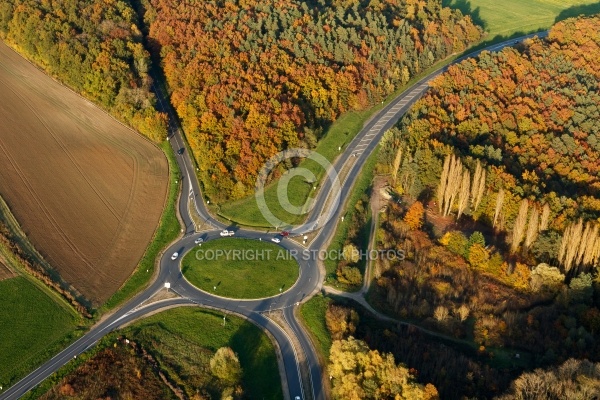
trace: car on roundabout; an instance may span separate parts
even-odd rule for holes
[[[270,240],[275,243],[279,243],[282,241],[278,238],[276,237],[274,237]]]
[[[176,252],[171,256],[171,260],[176,260],[178,258],[179,254],[180,253]]]
[[[223,237],[234,236],[235,232],[233,231],[229,231],[225,229],[226,230],[224,230],[220,232],[220,236]]]

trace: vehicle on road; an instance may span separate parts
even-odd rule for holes
[[[283,231],[279,234],[283,237],[288,237],[290,234],[290,232],[288,231]]]
[[[282,241],[278,238],[276,237],[274,237],[270,240],[275,243],[279,243]]]
[[[203,243],[204,241],[204,239],[202,238],[197,238],[194,243],[197,244]]]
[[[181,155],[183,154],[185,149],[183,147],[178,150],[178,154]]]
[[[220,232],[220,235],[221,237],[234,236],[235,232],[233,231],[224,230]]]
[[[178,258],[179,254],[180,253],[176,252],[171,256],[171,260],[176,260]]]

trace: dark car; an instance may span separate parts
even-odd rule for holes
[[[179,155],[183,154],[185,149],[184,148],[180,148],[178,151],[178,154],[181,154]]]

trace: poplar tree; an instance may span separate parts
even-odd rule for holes
[[[518,214],[513,227],[511,245],[511,253],[515,254],[523,238],[527,221],[527,217],[529,205],[527,199],[523,199],[520,206]]]
[[[538,207],[534,207],[530,214],[526,235],[524,245],[526,249],[529,249],[533,243],[534,243],[538,236],[539,230],[539,212],[537,208]]]
[[[504,189],[500,189],[497,195],[495,209],[493,223],[493,227],[496,227],[496,224],[499,216],[502,209],[503,204],[505,195]]]
[[[583,222],[581,218],[577,223],[569,225],[564,231],[558,256],[558,260],[561,264],[566,272],[568,272],[572,269],[582,235],[583,231]]]
[[[437,190],[437,195],[438,207],[439,213],[443,213],[444,207],[444,200],[447,182],[450,169],[451,155],[447,155],[444,161],[442,172],[440,180],[440,184]]]
[[[481,202],[483,195],[485,187],[486,175],[486,171],[482,167],[480,162],[478,159],[476,166],[473,179],[473,183],[471,189],[471,205],[474,212],[478,208]]]
[[[397,150],[395,158],[392,167],[392,174],[393,182],[394,186],[395,186],[397,182],[397,178],[398,170],[399,170],[402,157],[402,148],[400,145]]]
[[[461,181],[460,189],[458,197],[458,205],[457,220],[459,219],[467,207],[469,202],[470,186],[470,173],[466,168],[463,172],[462,183]]]
[[[445,216],[449,215],[452,206],[460,188],[462,173],[462,163],[459,158],[453,155],[451,158],[449,165],[449,170],[447,176],[447,181],[445,185],[445,191],[443,197],[444,202],[443,215]]]
[[[546,203],[545,203],[542,208],[542,212],[540,220],[539,229],[540,232],[545,231],[548,227],[549,223],[550,211],[550,206]]]

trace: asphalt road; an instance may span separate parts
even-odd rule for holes
[[[194,166],[184,143],[178,121],[163,95],[158,91],[158,108],[170,115],[169,138],[181,171],[181,183],[182,189],[178,207],[184,225],[182,238],[164,251],[157,277],[151,285],[112,314],[99,322],[86,334],[0,395],[0,399],[16,399],[37,385],[61,367],[92,346],[103,336],[122,325],[151,312],[167,307],[181,305],[196,305],[214,308],[224,312],[243,315],[257,325],[271,333],[279,345],[283,359],[290,399],[295,397],[321,399],[325,398],[318,358],[308,336],[295,319],[293,310],[296,305],[320,290],[324,278],[314,257],[306,257],[307,251],[315,252],[325,248],[328,238],[334,233],[337,221],[344,210],[334,202],[327,203],[328,196],[337,196],[340,203],[347,199],[363,165],[378,143],[385,131],[393,126],[415,101],[419,99],[428,88],[427,82],[445,71],[445,66],[422,79],[391,102],[372,119],[346,148],[332,167],[338,172],[351,157],[356,158],[347,179],[341,183],[339,193],[332,193],[330,180],[325,180],[317,195],[312,213],[307,217],[307,222],[292,232],[298,234],[317,229],[317,235],[307,250],[289,239],[283,239],[279,245],[298,254],[299,277],[295,284],[282,294],[268,298],[252,300],[236,300],[219,297],[217,293],[206,293],[192,286],[181,274],[180,261],[183,254],[197,247],[194,243],[195,238],[201,237],[205,240],[228,240],[219,236],[219,231],[226,228],[236,231],[235,237],[268,240],[274,236],[260,232],[229,227],[213,218],[207,210],[194,171]],[[301,349],[295,349],[289,336],[283,329],[265,316],[270,310],[283,309],[283,315],[300,345]],[[182,297],[144,305],[156,292],[162,289],[167,281],[172,289]],[[194,224],[188,210],[189,200],[199,215],[215,230],[195,234]],[[302,351],[310,372],[310,394],[304,393],[300,371],[298,351]],[[510,40],[484,49],[490,51],[496,51],[529,37],[547,35],[543,32]],[[177,260],[170,260],[174,251],[180,254]],[[470,57],[477,55],[479,51],[468,55]],[[325,210],[326,203],[331,207]]]

